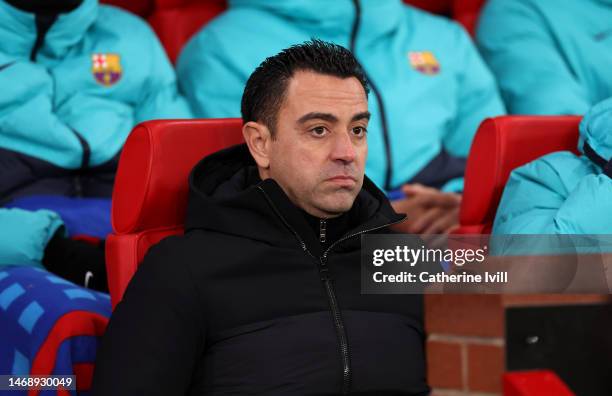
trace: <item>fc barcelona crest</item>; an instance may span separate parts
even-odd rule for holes
[[[106,53],[96,53],[92,55],[92,73],[96,81],[105,86],[110,86],[116,83],[122,77],[122,70],[120,62],[120,57],[118,54]]]
[[[422,52],[408,52],[408,58],[412,68],[424,74],[429,75],[437,75],[440,71],[440,65],[438,61],[432,52],[428,51]]]

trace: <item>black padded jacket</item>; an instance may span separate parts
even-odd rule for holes
[[[361,295],[360,290],[360,236],[365,233],[386,233],[389,225],[402,221],[404,217],[394,212],[383,193],[368,179],[342,225],[347,230],[328,230],[336,239],[323,243],[300,209],[294,206],[277,183],[270,179],[259,181],[254,163],[244,144],[221,151],[202,160],[191,173],[185,235],[165,239],[151,249],[129,285],[123,299],[114,312],[98,353],[92,393],[97,396],[148,395],[284,395],[383,394],[426,395],[429,390],[425,380],[424,336],[422,314],[422,297],[417,295]]]

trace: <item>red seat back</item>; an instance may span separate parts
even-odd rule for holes
[[[172,63],[176,62],[182,48],[191,37],[197,32],[207,23],[226,9],[226,2],[223,0],[210,0],[198,2],[190,2],[172,7],[162,7],[158,6],[148,20],[150,24],[156,33],[165,49]]]
[[[120,300],[127,285],[150,246],[167,236],[182,233],[188,193],[188,175],[193,166],[206,155],[243,141],[241,130],[241,119],[210,119],[208,120],[166,120],[150,121],[137,125],[127,139],[120,158],[113,194],[112,207],[113,234],[109,236],[106,243],[107,267],[111,299],[114,307]]]
[[[403,0],[404,3],[424,10],[434,14],[450,16],[452,11],[453,4],[453,0]]]
[[[467,31],[473,36],[481,9],[486,0],[403,0],[405,3],[435,14],[451,17],[456,21],[464,26]]]
[[[463,25],[470,34],[474,36],[479,16],[480,16],[481,9],[486,0],[454,0],[452,14],[453,19]]]
[[[490,233],[501,196],[507,180],[512,170],[551,152],[560,151],[571,151],[577,154],[578,128],[581,117],[575,116],[503,116],[485,120],[479,128],[472,144],[466,167],[463,201],[460,211],[460,228],[454,233],[463,234],[483,234]]]
[[[531,371],[525,371],[509,372],[503,375],[503,396],[573,396],[575,395],[565,383],[551,370],[535,370]]]

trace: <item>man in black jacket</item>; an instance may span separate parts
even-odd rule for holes
[[[203,159],[192,171],[184,236],[168,238],[152,248],[137,272],[112,317],[98,355],[94,381],[94,395],[107,395],[350,394],[390,394],[427,395],[428,389],[425,378],[421,295],[361,295],[360,290],[360,236],[366,233],[386,233],[389,225],[401,222],[405,216],[394,212],[383,193],[363,174],[367,154],[368,92],[366,78],[352,54],[342,47],[315,40],[285,50],[263,62],[249,78],[242,100],[243,130],[246,144],[226,149]]]

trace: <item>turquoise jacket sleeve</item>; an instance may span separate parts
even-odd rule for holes
[[[590,172],[592,166],[587,166],[571,153],[564,152],[551,154],[517,169],[511,174],[500,202],[493,229],[493,234],[612,234],[612,226],[607,215],[612,212],[612,181],[605,175]]]
[[[47,210],[30,211],[19,209],[12,209],[0,208],[0,266],[10,265],[42,267],[42,260],[46,246],[54,235],[63,224],[59,216],[54,212]]]
[[[541,16],[535,6],[524,0],[491,0],[485,7],[480,18],[476,36],[481,52],[497,78],[501,93],[511,114],[584,114],[590,106],[586,91],[576,80],[563,58],[556,48],[556,43],[547,28],[548,24]]]
[[[591,174],[583,178],[569,195],[556,213],[555,220],[555,226],[559,233],[570,234],[612,234],[612,224],[609,219],[612,213],[612,181],[607,175],[601,174]]]
[[[191,118],[192,114],[191,110],[186,100],[179,92],[175,72],[161,44],[153,31],[148,28],[143,30],[148,37],[141,41],[148,43],[150,47],[149,52],[151,59],[150,65],[151,69],[148,74],[149,78],[145,85],[140,103],[136,106],[135,123],[153,119],[176,118]]]

